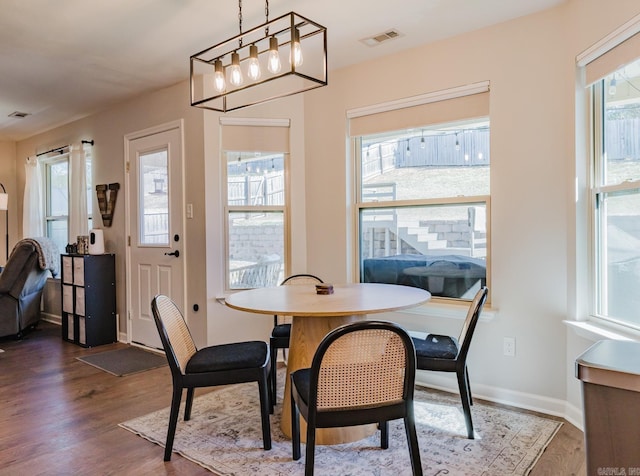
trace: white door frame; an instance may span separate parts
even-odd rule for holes
[[[141,130],[124,135],[124,160],[125,194],[125,246],[126,250],[125,261],[126,303],[126,328],[127,332],[126,343],[132,343],[131,308],[132,310],[131,295],[131,246],[130,239],[131,235],[130,224],[130,208],[131,204],[130,189],[130,176],[128,169],[130,161],[129,152],[129,148],[130,142],[144,137],[168,131],[172,129],[178,129],[181,137],[181,168],[182,194],[180,198],[181,211],[185,208],[185,170],[184,119],[179,119]],[[186,244],[186,221],[183,219],[180,234],[183,244],[183,254],[184,258],[180,261],[183,267],[183,303],[176,303],[180,309],[186,310],[185,305],[187,298],[186,262],[188,251]]]

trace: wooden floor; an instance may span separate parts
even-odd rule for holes
[[[76,360],[79,356],[121,348],[125,344],[112,344],[87,350],[61,340],[60,327],[44,322],[23,340],[0,339],[0,346],[5,352],[0,354],[0,475],[143,475],[189,475],[212,474],[197,465],[175,454],[171,462],[163,463],[163,448],[117,426],[120,422],[169,406],[171,391],[170,370],[165,367],[123,377],[116,377]],[[582,432],[566,421],[530,475],[586,475]]]

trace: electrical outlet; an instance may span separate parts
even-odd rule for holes
[[[515,338],[513,337],[504,337],[503,344],[503,352],[505,356],[511,356],[511,357],[515,356]]]

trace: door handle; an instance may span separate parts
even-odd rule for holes
[[[178,250],[173,251],[175,252],[165,252],[164,255],[169,256],[175,256],[176,258],[179,257],[180,254]]]

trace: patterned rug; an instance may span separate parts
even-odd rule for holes
[[[466,429],[459,396],[432,392],[416,388],[415,416],[424,475],[488,476],[527,475],[562,424],[550,419],[475,402],[472,408],[476,440],[466,439]],[[304,475],[304,443],[302,447],[302,458],[298,461],[291,460],[291,443],[280,430],[282,387],[275,413],[271,418],[273,446],[271,451],[263,451],[262,444],[257,383],[226,387],[195,398],[191,419],[188,423],[179,419],[173,450],[216,474],[225,475]],[[358,442],[328,447],[316,446],[315,475],[384,476],[402,476],[412,474],[403,421],[390,422],[389,450],[380,450],[378,433]],[[161,446],[165,444],[169,408],[121,423],[121,427],[133,432]]]

